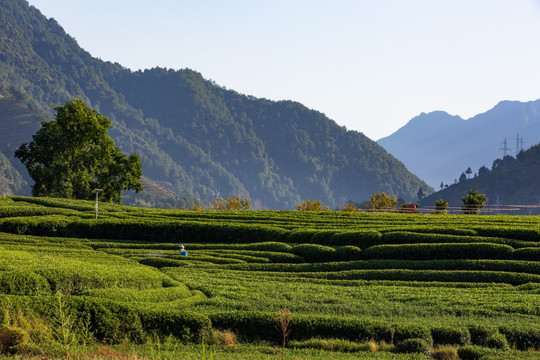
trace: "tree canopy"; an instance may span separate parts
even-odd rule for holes
[[[487,200],[486,195],[478,193],[477,189],[473,189],[464,197],[462,197],[463,204],[462,209],[464,214],[478,214],[483,207],[484,207]]]
[[[394,209],[398,205],[398,201],[396,196],[389,195],[384,192],[376,192],[370,196],[370,204],[366,205],[366,209],[370,210],[379,211],[384,210],[386,211]]]
[[[105,201],[112,201],[121,203],[121,190],[134,190],[138,192],[142,190],[140,179],[142,175],[140,158],[137,154],[125,155],[114,145],[114,140],[107,135],[111,124],[108,118],[91,109],[79,98],[68,102],[63,106],[53,106],[57,113],[55,120],[42,122],[42,127],[33,137],[33,141],[23,144],[16,150],[15,155],[27,167],[30,177],[36,182],[32,187],[32,196],[41,196],[62,197],[80,199],[92,199],[92,189],[100,188],[104,190],[99,197]]]

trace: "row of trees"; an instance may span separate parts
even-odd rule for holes
[[[405,201],[398,208],[398,200],[396,196],[392,196],[382,192],[376,192],[370,196],[369,202],[364,203],[363,210],[373,212],[393,212],[414,213],[418,211],[418,204],[410,204]],[[463,203],[462,210],[464,214],[478,214],[485,205],[487,200],[486,195],[478,193],[477,189],[471,189],[467,195],[462,198]],[[322,204],[320,200],[305,200],[297,205],[296,209],[300,211],[330,211],[329,207]],[[435,209],[432,213],[439,214],[447,213],[449,204],[444,199],[437,199],[435,205]],[[349,201],[337,210],[354,212],[363,209],[356,203]]]

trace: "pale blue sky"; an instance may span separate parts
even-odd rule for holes
[[[136,70],[158,66],[176,69],[189,68],[201,72],[204,77],[242,93],[275,100],[290,99],[322,112],[339,124],[362,132],[374,140],[391,134],[419,113],[441,110],[467,118],[488,110],[501,100],[529,101],[540,98],[540,0],[273,0],[269,1],[227,0],[28,0],[48,17],[53,17],[92,55]]]

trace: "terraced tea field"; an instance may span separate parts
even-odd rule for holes
[[[279,343],[280,335],[276,328],[278,311],[287,306],[293,317],[287,352],[317,358],[304,349],[353,351],[367,358],[436,358],[439,347],[449,345],[463,358],[532,359],[540,357],[540,216],[379,214],[338,212],[258,211],[180,211],[134,208],[101,203],[99,219],[95,219],[93,202],[42,198],[0,197],[0,307],[3,311],[2,326],[17,326],[30,334],[27,347],[46,342],[68,345],[55,331],[67,314],[71,316],[70,329],[75,343],[95,342],[145,344],[151,339],[172,337],[185,344],[200,343],[220,330],[235,334],[238,342],[259,344],[261,349]],[[190,256],[179,255],[179,243],[186,246]],[[36,318],[45,324],[40,332],[36,330]],[[380,349],[379,355],[370,355],[374,345]],[[401,354],[416,350],[425,354]],[[334,352],[336,358],[346,354]]]

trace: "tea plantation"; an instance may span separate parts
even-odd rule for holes
[[[358,358],[399,359],[513,359],[540,359],[540,217],[497,215],[438,215],[280,211],[190,211],[146,209],[100,203],[99,219],[94,219],[94,202],[46,198],[0,197],[0,351],[5,354],[42,354],[49,347],[68,354],[72,349],[91,344],[123,344],[174,343],[185,350],[184,358],[201,358],[201,352],[215,351],[216,358],[235,358],[229,350],[208,350],[204,344],[228,344],[223,335],[246,352],[236,358],[255,358],[260,349],[262,358],[280,357],[281,335],[276,329],[279,310],[287,307],[293,318],[285,354],[292,358],[318,358],[313,351],[318,351],[322,357],[347,358],[347,352]],[[184,244],[190,256],[179,255],[179,244]]]

